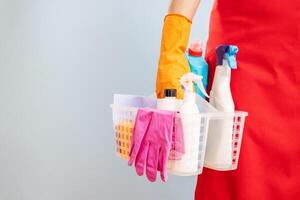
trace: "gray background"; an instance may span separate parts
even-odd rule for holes
[[[149,183],[146,178],[136,176],[134,169],[127,167],[126,162],[115,157],[110,105],[113,93],[125,93],[146,95],[154,92],[157,60],[159,53],[161,31],[163,18],[167,9],[168,2],[159,0],[144,1],[138,0],[125,1],[79,0],[0,0],[0,196],[0,200],[59,200],[150,199],[193,199],[196,177],[170,177],[168,183]],[[191,39],[199,38],[206,39],[207,27],[211,0],[204,0],[194,22]]]

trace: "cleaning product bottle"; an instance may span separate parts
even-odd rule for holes
[[[183,104],[180,109],[180,113],[185,114],[198,114],[199,112],[199,110],[196,103],[196,94],[193,89],[193,84],[197,84],[198,87],[203,94],[204,96],[209,97],[205,90],[203,85],[202,82],[202,76],[195,75],[194,73],[188,73],[184,75],[183,75],[181,79],[181,84],[184,90],[184,97]]]
[[[208,96],[202,84],[202,77],[196,75],[192,73],[186,73],[181,79],[181,84],[184,90],[184,98],[183,103],[180,109],[181,122],[184,135],[184,139],[185,153],[180,160],[169,160],[168,165],[168,171],[174,174],[184,175],[188,175],[197,174],[199,171],[199,146],[201,121],[201,117],[196,114],[199,114],[199,110],[196,103],[196,94],[194,91],[194,83],[197,83],[201,92],[207,97]]]
[[[203,46],[200,40],[196,40],[192,42],[186,53],[186,57],[188,61],[191,71],[192,72],[195,74],[203,77],[202,79],[202,83],[205,89],[206,89],[207,85],[208,69],[208,65],[203,56],[202,55],[203,50]],[[201,93],[201,92],[198,86],[195,83],[195,86],[197,94],[204,98],[206,97]]]
[[[236,55],[239,49],[235,46],[229,45],[221,45],[217,47],[216,52],[217,64],[211,91],[210,92],[210,104],[218,110],[222,112],[226,112],[233,113],[235,109],[234,102],[232,97],[230,88],[231,70],[237,68],[236,59]],[[231,117],[229,114],[229,117],[224,119],[214,120],[210,121],[206,150],[205,159],[205,164],[207,167],[221,170],[230,168],[232,161],[232,142],[233,120],[233,114]]]
[[[173,145],[169,153],[169,159],[172,160],[180,159],[181,158],[183,153],[184,153],[183,139],[183,134],[181,129],[181,122],[180,118],[176,115],[174,122],[174,128],[173,133],[172,140]],[[177,90],[175,89],[165,89],[164,92],[164,98],[160,99],[157,99],[157,109],[162,110],[173,111],[178,112],[181,106],[183,101],[180,99],[176,99],[177,95]]]
[[[178,99],[176,99],[177,95],[177,90],[175,89],[165,89],[164,92],[164,98],[160,99],[157,99],[157,109],[161,110],[178,111],[182,103],[182,100]]]

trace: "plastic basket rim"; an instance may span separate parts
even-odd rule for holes
[[[207,117],[213,119],[220,119],[226,117],[244,117],[248,116],[248,112],[237,110],[233,112],[211,112],[195,114],[186,114],[184,115],[192,116]],[[137,111],[139,107],[127,106],[116,104],[110,104],[110,107],[113,109],[120,109],[124,110]],[[178,114],[180,114],[179,112]]]

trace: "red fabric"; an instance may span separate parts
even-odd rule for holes
[[[213,7],[207,51],[207,59],[209,63],[209,86],[213,79],[215,64],[215,47],[220,43],[235,44],[240,48],[237,57],[238,69],[232,72],[231,90],[237,109],[248,111],[249,115],[246,121],[238,169],[237,171],[220,172],[204,168],[203,174],[199,176],[195,194],[195,200],[300,200],[300,65],[300,0],[289,0],[285,1],[279,0],[217,0]]]

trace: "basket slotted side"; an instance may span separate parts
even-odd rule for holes
[[[230,170],[235,170],[236,168],[237,170],[240,151],[242,140],[244,127],[245,119],[246,115],[244,115],[240,113],[235,113],[234,119],[234,123],[232,137],[232,166]]]
[[[219,120],[226,119],[230,118],[233,119],[232,136],[232,144],[231,142],[232,148],[231,154],[232,156],[232,160],[230,165],[218,165],[211,163],[204,163],[204,167],[220,171],[223,171],[236,170],[238,166],[238,163],[240,152],[242,142],[243,134],[244,129],[245,119],[248,115],[248,113],[243,111],[236,111],[233,113],[221,113],[211,117],[209,121],[215,120]],[[209,130],[208,133],[209,135]]]
[[[135,119],[137,111],[137,108],[132,107],[112,106],[113,120],[113,125],[115,134],[116,148],[116,152],[118,156],[126,160],[130,159],[129,158],[129,154],[131,146],[132,136]]]

